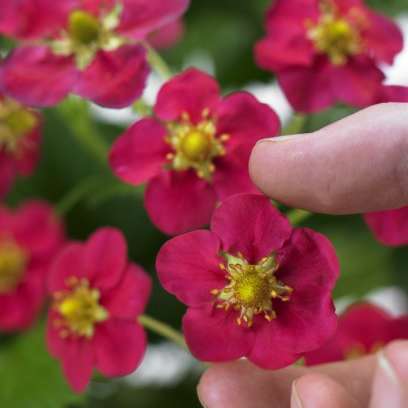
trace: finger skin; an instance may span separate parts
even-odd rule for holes
[[[317,373],[310,373],[312,374],[307,374],[294,382],[292,389],[291,408],[361,408],[361,406],[348,391],[347,389],[329,377],[329,376]]]
[[[311,134],[298,135],[280,140],[266,139],[258,143],[253,150],[250,162],[250,173],[254,182],[266,195],[291,207],[302,208],[315,212],[334,214],[349,214],[400,208],[408,204],[408,104],[389,103],[377,105],[361,111],[325,128]]]
[[[375,357],[367,357],[358,360],[321,366],[314,368],[292,367],[276,371],[266,371],[258,368],[246,361],[239,361],[227,364],[215,365],[208,369],[201,379],[198,389],[200,400],[205,408],[286,408],[290,407],[290,400],[292,383],[297,379],[308,373],[318,372],[328,376],[347,389],[352,397],[363,407],[368,406],[372,379],[375,365]]]
[[[403,408],[408,407],[408,341],[398,341],[389,345],[377,356],[378,362],[373,382],[373,387],[370,408],[380,408],[384,407],[391,408]]]

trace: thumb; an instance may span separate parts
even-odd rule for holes
[[[253,150],[250,162],[250,174],[255,184],[267,195],[289,206],[306,209],[315,212],[338,214],[369,212],[403,207],[408,204],[408,104],[398,104],[390,103],[373,106],[314,133],[260,140]]]

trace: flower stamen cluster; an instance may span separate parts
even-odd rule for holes
[[[86,11],[76,9],[69,14],[67,29],[63,31],[61,38],[51,42],[50,47],[56,55],[67,56],[74,55],[77,68],[83,70],[88,67],[100,50],[107,51],[113,51],[127,43],[127,39],[117,34],[115,30],[119,26],[122,9],[122,5],[116,5],[111,11],[98,17]]]
[[[62,319],[57,319],[53,322],[59,330],[60,338],[65,338],[71,335],[88,338],[89,339],[93,337],[95,325],[108,319],[109,316],[107,310],[99,304],[100,294],[99,290],[91,288],[87,279],[82,279],[72,276],[67,280],[67,286],[72,289],[69,291],[58,292],[54,294],[55,303],[54,307]]]
[[[20,138],[27,134],[37,126],[38,120],[35,114],[18,103],[9,99],[4,99],[0,101],[0,150],[4,149],[6,151],[12,153],[17,153]]]
[[[326,54],[330,61],[335,65],[343,65],[347,63],[349,57],[357,55],[362,52],[362,41],[358,30],[351,22],[344,18],[338,16],[333,5],[327,6],[326,3],[323,3],[321,16],[317,24],[313,24],[310,20],[306,22],[308,30],[308,36],[313,43],[317,51],[321,53]]]
[[[25,253],[16,243],[8,239],[0,242],[0,293],[7,293],[13,291],[18,286],[23,276],[26,267],[27,257]]]
[[[250,265],[241,253],[236,257],[226,254],[227,266],[220,264],[220,268],[227,272],[227,279],[230,283],[221,290],[215,289],[210,292],[216,297],[216,307],[227,311],[232,308],[240,313],[236,321],[238,325],[246,324],[250,328],[253,324],[254,316],[262,314],[266,320],[270,322],[277,317],[276,312],[273,307],[273,299],[279,299],[285,302],[289,301],[292,293],[293,289],[278,280],[275,274],[279,266],[276,261],[273,255],[263,258],[260,262],[255,265]]]
[[[226,154],[224,143],[230,139],[229,135],[225,134],[218,136],[216,134],[216,125],[214,119],[210,118],[210,111],[206,108],[202,113],[202,120],[197,124],[193,124],[188,113],[184,112],[181,117],[181,122],[170,122],[167,127],[169,133],[166,139],[167,143],[171,145],[174,151],[168,154],[166,158],[170,161],[169,167],[173,170],[178,171],[184,171],[192,168],[200,178],[210,182],[215,171],[216,167],[213,162],[215,158]]]

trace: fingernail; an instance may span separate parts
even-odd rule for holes
[[[408,406],[408,344],[403,345],[403,343],[396,343],[377,354],[378,367],[374,379],[374,386],[372,396],[372,401],[370,407],[377,408],[385,407],[390,408],[402,408]]]
[[[258,144],[266,143],[267,142],[271,142],[278,143],[290,141],[296,139],[298,135],[290,135],[288,136],[283,136],[268,138],[259,140],[257,143]]]
[[[303,408],[303,405],[299,396],[296,385],[296,381],[294,381],[292,385],[291,402],[291,408]]]

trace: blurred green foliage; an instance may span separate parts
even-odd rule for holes
[[[9,203],[14,205],[28,198],[44,198],[56,204],[73,191],[70,199],[82,198],[66,215],[67,232],[72,239],[84,239],[97,227],[107,225],[119,227],[128,239],[130,256],[150,272],[155,281],[154,289],[148,312],[178,328],[185,308],[161,288],[154,277],[154,258],[166,238],[150,223],[143,206],[143,191],[122,185],[113,177],[106,164],[105,150],[121,131],[122,127],[98,123],[90,117],[87,104],[72,98],[57,108],[45,110],[43,152],[40,166],[33,178],[19,181],[9,198]],[[15,408],[111,407],[126,408],[130,407],[151,408],[165,406],[169,408],[199,407],[195,392],[195,376],[175,387],[134,388],[121,382],[114,383],[105,398],[94,392],[98,388],[96,383],[88,395],[77,399],[67,388],[57,365],[46,353],[43,341],[43,326],[40,324],[30,332],[21,336],[0,338],[0,405]],[[269,80],[271,75],[257,68],[253,60],[253,45],[263,34],[263,14],[270,0],[194,0],[186,17],[186,35],[176,47],[163,54],[175,69],[181,69],[191,56],[203,51],[214,61],[217,75],[224,89],[229,90],[252,82]],[[341,261],[342,274],[335,292],[336,296],[362,296],[372,289],[391,284],[398,285],[408,291],[408,277],[406,269],[408,255],[406,250],[385,248],[374,240],[360,217],[333,217],[316,215],[303,223],[328,235],[336,247]],[[340,106],[307,118],[304,131],[312,131],[351,113],[351,109]],[[408,11],[407,0],[370,0],[369,3],[386,13],[394,15]],[[0,45],[4,48],[10,45],[3,41]],[[62,207],[70,202],[64,199]],[[151,336],[151,341],[157,341],[157,337]]]

